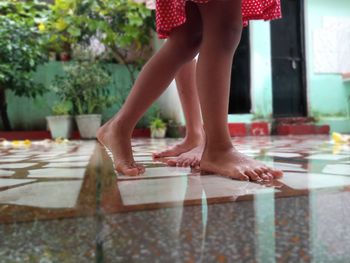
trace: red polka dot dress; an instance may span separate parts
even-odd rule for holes
[[[185,23],[186,19],[186,14],[185,9],[186,1],[191,1],[197,3],[206,3],[211,0],[156,0],[156,18],[157,32],[160,38],[167,38],[169,35],[172,29]],[[242,5],[241,7],[242,11],[243,25],[247,26],[249,20],[257,20],[261,19],[266,20],[271,20],[281,18],[281,11],[280,0],[242,0]]]

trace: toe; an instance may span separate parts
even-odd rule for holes
[[[244,173],[246,175],[251,179],[249,180],[256,181],[261,181],[262,179],[259,175],[252,170],[245,170]]]
[[[268,172],[267,174],[266,172],[266,175],[269,179],[270,181],[274,179],[274,177],[272,173]]]
[[[273,177],[274,178],[279,178],[283,176],[283,171],[276,169],[269,168],[269,171],[268,171]]]
[[[263,174],[264,173],[268,172],[269,168],[270,167],[264,166],[259,167],[259,168],[262,172],[263,170]]]
[[[185,162],[185,159],[183,158],[178,158],[177,163],[177,165],[175,166],[182,167],[184,162]]]
[[[255,167],[254,172],[260,176],[261,175],[264,173],[263,170],[259,169],[260,168],[256,168]]]
[[[200,165],[200,161],[197,160],[193,162],[191,166],[192,168],[199,169]]]
[[[190,158],[188,159],[183,162],[183,166],[186,167],[190,166],[191,162],[192,164],[193,158]]]
[[[169,150],[165,150],[161,152],[160,151],[157,155],[159,156],[156,158],[167,157],[176,156],[178,155],[175,150],[176,149],[167,149]]]
[[[243,181],[248,181],[250,180],[250,176],[245,174],[244,172],[237,172],[237,177],[236,179]]]
[[[155,158],[159,158],[166,157],[168,156],[167,152],[168,154],[168,150],[163,151],[154,153],[153,152],[153,157]]]
[[[169,156],[168,155],[168,151],[164,151],[160,152],[157,154],[158,158],[165,157]]]
[[[191,167],[195,167],[198,166],[199,163],[198,160],[194,159],[191,163],[190,165]]]
[[[118,172],[124,175],[131,176],[135,176],[139,175],[139,169],[136,167],[131,166],[126,164],[118,164],[115,169]]]
[[[145,167],[141,165],[137,164],[136,163],[136,167],[139,171],[139,174],[143,174],[145,171]]]
[[[269,174],[270,173],[264,173],[259,176],[265,181],[270,181],[272,179]]]
[[[262,166],[261,168],[260,166],[261,171],[262,169],[265,174],[269,174],[273,176],[273,178],[278,178],[282,176],[283,174],[284,173],[280,170],[272,168],[266,166]]]
[[[169,166],[173,166],[171,167],[177,166],[177,160],[175,159],[169,159],[170,160],[167,160],[166,164]]]

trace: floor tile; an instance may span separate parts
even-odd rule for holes
[[[4,170],[0,170],[0,177],[7,177],[12,176],[15,172],[14,171]]]
[[[73,167],[85,167],[89,164],[88,163],[87,161],[83,162],[60,162],[50,163],[43,166],[43,167],[47,168],[51,168],[68,167],[72,168]]]
[[[268,166],[273,167],[280,170],[285,171],[305,172],[307,170],[303,168],[302,168],[300,164],[295,164],[285,163],[277,162],[261,161],[264,163]]]
[[[74,156],[70,157],[65,157],[47,158],[38,158],[35,160],[39,160],[47,162],[73,162],[90,161],[88,160],[92,157],[90,156]]]
[[[216,198],[223,197],[236,198],[243,195],[256,194],[260,191],[263,193],[275,191],[274,189],[265,187],[254,183],[238,181],[216,176],[192,176],[188,177],[180,177],[145,180],[122,181],[118,183],[119,189],[121,193],[122,200],[124,205],[139,205],[156,203],[181,202],[188,200],[196,200],[204,198]]]
[[[36,163],[7,163],[5,164],[0,164],[0,169],[17,169],[30,167],[36,165]]]
[[[81,179],[84,177],[86,169],[84,168],[44,168],[46,169],[42,169],[30,170],[29,173],[28,177],[31,178],[76,178]]]
[[[327,154],[313,154],[315,155],[311,155],[305,158],[315,160],[323,160],[332,161],[336,161],[344,159],[349,158],[350,156],[339,155]]]
[[[151,156],[135,156],[134,158],[136,162],[139,161],[153,161],[153,157]]]
[[[6,187],[18,185],[25,184],[36,181],[37,180],[29,179],[8,179],[0,178],[0,188],[2,187]],[[0,201],[1,203],[1,199],[0,197]]]
[[[350,186],[350,177],[344,176],[332,175],[326,174],[304,173],[285,172],[284,176],[280,180],[277,180],[294,189],[301,190],[313,189],[328,188],[339,187]]]
[[[7,163],[21,162],[27,159],[28,158],[22,158],[24,157],[18,158],[14,156],[5,156],[7,157],[2,157],[0,160],[0,164]]]
[[[287,158],[292,158],[301,157],[301,155],[297,153],[293,153],[279,152],[272,152],[270,151],[266,153],[266,156],[276,157]]]
[[[328,164],[330,165],[326,165],[322,171],[324,173],[334,174],[339,175],[346,175],[350,176],[350,165],[344,164]]]
[[[0,191],[0,204],[8,204],[29,206],[45,208],[71,208],[75,206],[78,195],[82,184],[82,180],[76,180],[72,181],[46,182],[39,182],[14,188],[4,191]]]
[[[174,167],[153,167],[155,168],[150,168],[146,169],[145,173],[137,177],[133,176],[118,175],[118,179],[137,179],[148,178],[165,177],[182,176],[186,176],[192,173],[190,168]]]

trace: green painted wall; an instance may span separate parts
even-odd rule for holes
[[[272,114],[272,81],[271,74],[272,70],[271,65],[271,54],[270,27],[270,23],[263,21],[251,21],[249,26],[250,34],[251,69],[251,95],[252,105],[251,114],[233,114],[228,116],[228,122],[250,122],[254,115],[260,117],[269,118]]]
[[[250,23],[251,59],[251,77],[252,75],[251,83],[252,105],[252,113],[256,115],[268,117],[272,115],[273,110],[272,103],[272,83],[271,48],[270,23],[262,21],[255,21]]]
[[[8,109],[9,117],[14,130],[41,130],[46,129],[46,123],[45,116],[50,115],[51,113],[51,107],[57,99],[56,95],[49,92],[40,97],[35,98],[37,99],[27,99],[29,98],[15,96],[12,92],[7,92]],[[128,87],[130,87],[130,79],[125,67],[120,65],[112,64],[109,67],[112,74],[114,84],[109,87],[111,95],[119,95],[120,92],[116,90],[125,90],[124,94],[128,92]],[[35,75],[35,79],[38,83],[42,83],[46,86],[49,86],[56,74],[63,74],[63,67],[64,63],[60,62],[51,62],[39,67]],[[119,109],[120,105],[117,104],[103,113],[103,120],[106,120],[113,116]],[[145,121],[143,118],[140,124]]]
[[[306,9],[306,40],[307,62],[308,95],[309,99],[309,113],[312,115],[320,115],[321,118],[330,117],[339,117],[347,119],[350,119],[349,110],[350,82],[344,83],[340,75],[336,74],[318,74],[314,73],[313,56],[313,31],[322,27],[322,20],[323,16],[346,17],[350,18],[350,0],[337,0],[333,1],[325,0],[308,0],[305,7]]]

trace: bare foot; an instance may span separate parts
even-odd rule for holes
[[[132,153],[131,140],[131,136],[125,133],[113,122],[108,122],[99,129],[97,133],[97,138],[100,143],[112,152],[114,168],[117,172],[125,175],[132,176],[136,176],[140,174],[144,173],[145,169],[144,167],[135,163]]]
[[[200,133],[186,137],[183,141],[166,150],[159,152],[153,154],[153,158],[174,157],[175,157],[188,152],[200,145],[204,143],[204,132],[200,132]]]
[[[186,167],[190,166],[191,167],[198,167],[200,162],[201,157],[203,152],[204,146],[204,144],[200,144],[202,145],[196,147],[189,151],[181,154],[177,157],[172,159],[166,160],[167,165],[171,166]]]
[[[206,149],[200,162],[200,168],[203,173],[213,173],[228,177],[239,180],[264,181],[268,181],[282,176],[283,172],[279,170],[272,168],[268,167],[264,164],[256,160],[238,152],[234,147],[223,150],[212,150]]]

